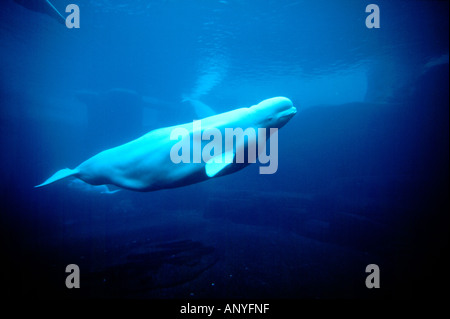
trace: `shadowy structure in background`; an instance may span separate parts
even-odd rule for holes
[[[45,14],[51,17],[60,23],[64,25],[65,25],[65,19],[55,6],[48,0],[15,0],[13,1],[28,9],[32,11],[33,11]]]

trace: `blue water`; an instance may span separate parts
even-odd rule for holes
[[[80,29],[67,29],[39,0],[32,4],[4,0],[0,14],[0,143],[2,287],[11,297],[58,297],[219,298],[405,298],[430,296],[445,278],[448,252],[449,74],[448,1],[376,1],[380,9],[380,29],[366,28],[365,1],[210,0],[173,1],[79,0]],[[299,113],[279,132],[279,168],[275,175],[260,175],[256,164],[234,174],[182,188],[146,193],[126,191],[110,194],[67,180],[42,188],[33,189],[60,168],[73,168],[99,151],[130,141],[156,128],[189,122],[198,117],[184,96],[198,99],[219,113],[251,105],[276,95],[291,98]],[[64,285],[68,263],[80,266],[81,289],[67,289]],[[366,289],[366,265],[377,264],[381,272],[381,289]],[[65,6],[74,1],[52,0],[53,5],[66,17]]]

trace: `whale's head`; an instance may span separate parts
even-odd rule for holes
[[[290,99],[283,97],[275,97],[273,98],[267,99],[254,106],[250,107],[251,116],[255,117],[256,122],[258,123],[260,127],[273,128],[280,128],[286,124],[297,112],[296,106],[294,107]]]

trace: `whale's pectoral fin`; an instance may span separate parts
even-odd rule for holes
[[[223,153],[213,157],[209,160],[207,162],[205,166],[205,170],[208,177],[213,177],[215,176],[229,165],[233,163],[233,161],[235,154],[232,150],[227,152]]]
[[[76,175],[78,172],[78,170],[76,169],[72,170],[67,168],[65,169],[60,170],[53,175],[49,178],[43,183],[39,185],[35,186],[36,187],[41,187],[52,183],[68,177]]]

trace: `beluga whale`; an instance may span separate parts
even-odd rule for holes
[[[66,168],[58,171],[44,182],[34,187],[41,187],[69,177],[77,178],[91,185],[114,185],[127,190],[146,192],[185,186],[237,172],[258,159],[261,165],[259,169],[261,174],[273,174],[278,168],[278,130],[286,124],[297,112],[290,99],[283,97],[274,97],[263,101],[253,106],[240,108],[184,124],[156,129],[130,142],[101,152],[88,159],[73,169]]]

